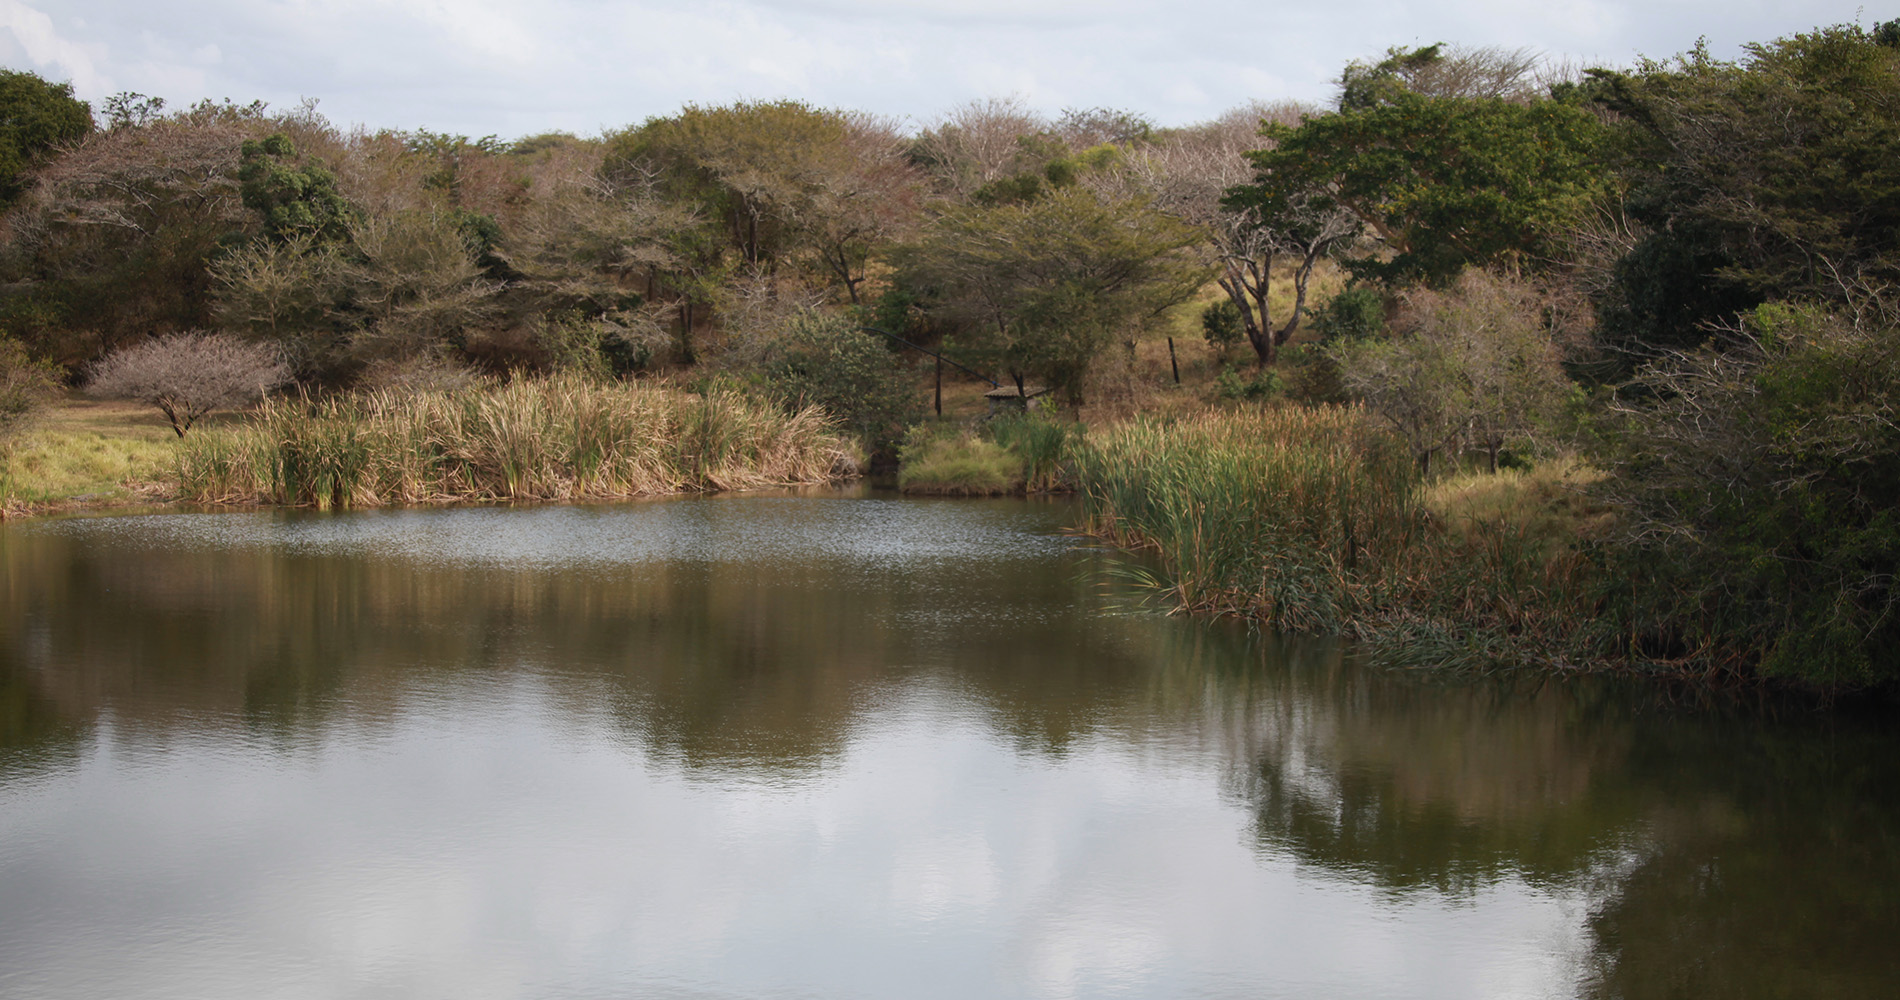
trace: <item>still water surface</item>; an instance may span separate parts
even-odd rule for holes
[[[1900,739],[1883,723],[1799,710],[1673,706],[1651,689],[1595,683],[1479,683],[1384,673],[1356,664],[1337,646],[1159,617],[1116,595],[1111,557],[1063,535],[1061,505],[840,496],[696,498],[620,506],[349,513],[181,514],[0,526],[0,997],[651,997],[1426,997],[1875,996],[1900,991]]]

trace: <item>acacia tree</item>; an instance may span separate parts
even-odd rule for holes
[[[905,158],[903,141],[891,121],[873,115],[847,114],[844,146],[826,174],[817,179],[808,210],[799,221],[799,229],[826,273],[844,288],[852,305],[862,304],[861,290],[870,260],[913,227],[920,215],[921,173]]]
[[[976,356],[1005,370],[1022,390],[1025,377],[1040,377],[1078,404],[1091,362],[1114,338],[1190,296],[1207,277],[1207,267],[1191,252],[1202,234],[1139,198],[1107,202],[1082,187],[1069,187],[1025,203],[958,206],[945,211],[902,256],[914,286],[936,288],[942,310],[960,323],[953,337]]]
[[[1353,243],[1362,228],[1354,218],[1327,200],[1302,193],[1276,199],[1263,197],[1245,184],[1252,172],[1247,153],[1264,145],[1259,131],[1268,123],[1294,121],[1308,110],[1297,104],[1262,105],[1257,103],[1233,111],[1206,126],[1170,136],[1153,149],[1131,158],[1131,169],[1147,173],[1169,209],[1205,231],[1219,266],[1217,281],[1225,291],[1260,367],[1271,364],[1303,320],[1310,281],[1317,263]],[[1289,262],[1283,272],[1293,285],[1293,300],[1282,319],[1274,320],[1269,292],[1278,259]]]
[[[576,169],[549,173],[538,179],[532,200],[505,234],[499,252],[519,277],[507,294],[535,314],[566,323],[557,329],[580,333],[595,354],[616,354],[630,362],[650,356],[663,345],[664,330],[656,314],[662,276],[678,275],[687,265],[679,251],[680,234],[695,231],[697,220],[688,209],[662,203],[642,186],[612,186],[590,171]],[[692,360],[691,344],[683,328],[679,351],[683,360]]]
[[[1604,191],[1608,181],[1598,153],[1605,133],[1601,119],[1575,101],[1529,100],[1524,96],[1433,96],[1410,88],[1405,63],[1431,64],[1442,58],[1436,46],[1412,52],[1396,51],[1380,71],[1349,76],[1337,113],[1307,118],[1297,127],[1270,122],[1264,130],[1272,146],[1249,155],[1257,171],[1253,183],[1233,193],[1232,204],[1259,207],[1271,222],[1289,214],[1342,208],[1378,236],[1381,252],[1348,259],[1347,266],[1361,276],[1396,284],[1448,282],[1467,266],[1513,259],[1528,262],[1551,257],[1554,242]]]
[[[254,402],[289,379],[289,369],[271,345],[249,343],[229,335],[191,331],[153,339],[114,352],[92,366],[87,392],[100,397],[135,399],[157,407],[167,418],[178,437],[182,437],[198,419],[213,410],[238,407]]]
[[[708,223],[719,226],[729,246],[743,263],[776,265],[796,248],[801,227],[817,210],[831,180],[853,160],[847,115],[789,100],[741,103],[713,108],[689,105],[673,117],[655,118],[609,139],[604,172],[615,181],[646,180],[666,199],[694,207]]]
[[[235,174],[242,142],[267,126],[263,119],[240,112],[221,116],[173,116],[146,125],[92,133],[69,151],[38,169],[37,182],[7,216],[0,238],[0,253],[12,284],[1,307],[15,318],[14,328],[41,353],[67,366],[82,364],[104,349],[159,330],[199,327],[210,319],[213,284],[206,265],[230,233],[243,231],[251,220],[240,200]]]
[[[1317,263],[1349,245],[1361,228],[1348,213],[1303,199],[1298,207],[1272,212],[1242,196],[1229,197],[1253,176],[1247,153],[1261,146],[1260,128],[1264,122],[1296,120],[1309,109],[1293,103],[1270,105],[1255,102],[1202,125],[1158,134],[1151,143],[1130,152],[1115,169],[1093,172],[1083,182],[1098,193],[1141,192],[1152,197],[1154,206],[1200,229],[1206,235],[1205,251],[1217,265],[1216,280],[1228,297],[1235,319],[1262,367],[1275,361],[1278,349],[1297,331],[1305,313],[1308,288]],[[1271,280],[1275,275],[1291,280],[1294,298],[1282,317],[1274,317],[1269,293]]]
[[[910,158],[930,176],[939,192],[964,200],[985,186],[1022,171],[1023,139],[1049,130],[1049,123],[1030,110],[1021,97],[977,99],[953,108],[911,143]]]

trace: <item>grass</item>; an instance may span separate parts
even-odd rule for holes
[[[1022,461],[1002,446],[969,429],[946,432],[929,425],[920,425],[902,447],[900,459],[899,486],[904,493],[961,496],[991,496],[1023,491]]]
[[[1338,632],[1380,601],[1389,573],[1419,526],[1415,477],[1402,450],[1370,428],[1357,409],[1282,407],[1231,413],[1207,412],[1177,420],[1140,419],[1090,434],[1074,459],[1088,529],[1125,545],[1158,549],[1165,568],[1165,587],[1181,608],[1197,611],[1247,615],[1279,629]]]
[[[178,438],[157,410],[135,403],[93,400],[71,392],[36,413],[26,430],[12,443],[5,484],[0,484],[0,501],[12,514],[87,504],[129,503],[144,499],[139,488],[168,477]]]
[[[257,503],[325,508],[456,502],[592,500],[816,483],[855,473],[857,458],[853,443],[835,433],[821,412],[811,408],[789,416],[765,402],[730,393],[695,394],[641,385],[601,385],[569,377],[419,393],[378,392],[317,400],[285,399],[263,405],[252,424],[189,437],[179,448],[176,471],[180,498],[207,503]]]
[[[988,496],[1008,494],[1057,492],[1069,487],[1065,463],[1078,432],[1077,424],[1041,410],[1028,413],[997,414],[979,422],[968,423],[949,421],[921,424],[912,429],[900,451],[899,488],[906,493],[958,496]]]

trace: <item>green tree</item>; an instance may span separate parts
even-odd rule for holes
[[[766,380],[794,411],[812,403],[822,406],[842,427],[856,434],[872,452],[889,452],[902,437],[907,427],[923,415],[915,378],[903,370],[881,341],[842,317],[810,312],[793,317],[780,337],[775,338],[772,357],[764,367]]]
[[[1892,499],[1900,493],[1900,329],[1888,324],[1861,325],[1814,307],[1766,306],[1753,310],[1722,350],[1667,351],[1638,374],[1647,402],[1619,406],[1625,429],[1611,457],[1616,475],[1606,487],[1627,513],[1628,535],[1616,552],[1630,632],[1643,654],[1695,658],[1712,667],[1791,677],[1830,687],[1892,682],[1900,676],[1900,517]]]
[[[0,209],[13,203],[23,191],[26,172],[50,151],[65,143],[77,142],[93,130],[90,105],[73,97],[70,83],[53,84],[29,72],[0,70]]]
[[[1383,253],[1349,259],[1348,266],[1358,275],[1393,283],[1446,283],[1467,266],[1511,259],[1530,261],[1552,256],[1556,239],[1606,189],[1607,177],[1597,158],[1604,130],[1600,118],[1578,104],[1513,96],[1431,96],[1413,89],[1407,81],[1441,57],[1436,48],[1395,52],[1380,71],[1348,76],[1338,112],[1306,119],[1297,127],[1269,122],[1263,133],[1274,147],[1249,154],[1257,171],[1254,182],[1231,193],[1231,204],[1256,207],[1268,222],[1337,207],[1350,213],[1379,237]]]
[[[722,232],[725,241],[742,263],[776,266],[808,246],[816,225],[850,199],[865,157],[871,152],[861,140],[867,124],[839,111],[816,108],[795,100],[741,102],[720,108],[689,105],[675,116],[653,119],[609,139],[604,173],[619,183],[649,182],[667,199],[693,208]],[[894,141],[889,150],[890,159],[898,154]]]
[[[262,216],[266,237],[281,243],[299,235],[307,235],[320,243],[342,242],[348,239],[350,223],[359,215],[337,190],[335,175],[322,164],[309,159],[300,162],[293,142],[280,132],[261,140],[245,140],[240,149],[240,165],[237,172],[243,204]]]
[[[1208,270],[1191,251],[1203,238],[1198,230],[1152,207],[1145,198],[1109,202],[1080,187],[1063,188],[1028,203],[955,207],[943,213],[903,255],[911,286],[935,288],[940,309],[957,323],[951,340],[977,360],[1007,372],[1021,385],[1024,377],[1037,377],[1079,403],[1089,365],[1118,334],[1124,335],[1190,295],[1207,279]]]
[[[1624,74],[1599,71],[1579,89],[1618,116],[1609,150],[1628,190],[1623,209],[1636,227],[1633,244],[1616,267],[1600,308],[1605,339],[1639,356],[1663,349],[1692,347],[1748,309],[1772,299],[1816,299],[1837,303],[1900,283],[1900,32],[1841,25],[1749,47],[1740,62],[1717,60],[1702,46],[1667,63],[1649,61]]]

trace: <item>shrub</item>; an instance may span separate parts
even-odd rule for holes
[[[783,397],[792,410],[816,404],[832,415],[843,429],[856,433],[873,452],[888,452],[904,434],[904,428],[919,418],[922,412],[917,386],[878,339],[857,329],[848,319],[808,311],[793,318],[786,327],[764,372],[767,385]]]
[[[112,353],[93,366],[87,392],[99,397],[135,399],[157,407],[167,418],[181,439],[197,420],[213,410],[242,407],[260,399],[289,380],[289,369],[274,348],[242,341],[230,335],[188,332],[147,341]]]
[[[1278,397],[1285,391],[1285,385],[1279,374],[1271,369],[1258,369],[1248,376],[1243,376],[1230,364],[1216,378],[1214,384],[1215,393],[1219,398],[1230,400],[1262,401]]]
[[[1244,335],[1239,308],[1229,299],[1223,298],[1208,305],[1201,314],[1203,336],[1218,357],[1225,358],[1231,349],[1240,343]]]
[[[1711,668],[1785,676],[1834,687],[1900,681],[1900,514],[1893,502],[1900,493],[1900,328],[1861,329],[1817,311],[1769,305],[1756,310],[1729,350],[1669,353],[1639,376],[1647,400],[1618,407],[1627,422],[1608,491],[1629,513],[1630,532],[1616,552],[1630,632],[1646,655],[1682,659]]]

